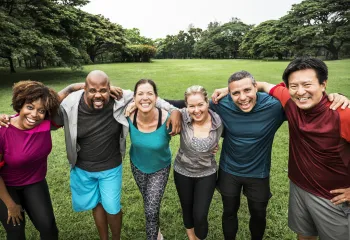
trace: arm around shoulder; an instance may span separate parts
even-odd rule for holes
[[[270,93],[271,89],[276,86],[276,85],[265,82],[257,82],[257,85],[258,91],[263,92]]]

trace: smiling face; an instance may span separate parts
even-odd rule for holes
[[[244,78],[240,80],[232,81],[229,85],[229,91],[232,99],[235,104],[244,112],[250,112],[254,107],[256,103],[257,95],[257,88],[256,84],[253,84],[252,79],[248,78]]]
[[[46,111],[43,103],[41,99],[37,99],[39,100],[34,101],[31,103],[25,103],[21,109],[20,108],[17,124],[20,128],[24,130],[31,129],[38,125],[44,120],[46,115]]]
[[[108,78],[105,74],[101,74],[100,72],[96,73],[90,73],[87,78],[85,85],[85,90],[84,99],[86,104],[90,107],[96,110],[100,110],[104,108],[106,106],[110,99],[110,86]]]
[[[148,112],[150,112],[155,106],[157,98],[157,96],[152,85],[148,83],[142,83],[137,86],[134,97],[135,104],[139,111],[141,111],[145,113]]]
[[[312,108],[320,102],[322,98],[324,92],[326,88],[327,81],[325,81],[320,85],[315,69],[305,69],[303,70],[295,71],[289,75],[288,80],[289,85],[288,87],[291,98],[296,104],[300,109],[307,110]]]
[[[187,104],[187,110],[193,121],[197,122],[201,122],[205,121],[208,117],[209,111],[209,104],[206,102],[204,97],[203,94],[199,93],[193,93],[195,94],[188,95],[187,98],[186,102]]]

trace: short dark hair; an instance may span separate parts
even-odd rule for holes
[[[150,79],[141,79],[135,84],[134,91],[134,97],[136,94],[136,92],[139,85],[149,83],[153,88],[155,95],[158,96],[157,89],[156,85],[154,81]]]
[[[244,70],[242,70],[237,72],[236,72],[231,75],[228,80],[228,84],[229,84],[234,81],[238,81],[245,78],[249,78],[251,79],[253,84],[256,84],[256,82],[253,76],[248,72]]]
[[[311,69],[315,70],[319,83],[320,84],[321,84],[328,79],[328,69],[326,64],[321,60],[316,58],[310,57],[302,57],[294,59],[292,62],[291,61],[285,70],[282,76],[282,78],[287,87],[289,86],[288,81],[289,76],[294,72],[301,70],[310,69]]]
[[[57,110],[60,104],[58,94],[54,90],[47,87],[42,83],[35,81],[28,80],[26,81],[21,81],[14,84],[13,89],[12,105],[14,110],[19,113],[22,108],[24,104],[33,102],[40,99],[43,103],[44,107],[48,114],[44,117],[52,116],[57,113]]]

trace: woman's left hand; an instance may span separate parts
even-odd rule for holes
[[[338,189],[330,191],[330,193],[335,194],[340,194],[335,197],[331,199],[331,202],[335,204],[336,205],[341,204],[345,202],[350,202],[350,188],[345,188],[347,189]]]

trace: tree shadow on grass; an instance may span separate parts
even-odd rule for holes
[[[33,80],[42,82],[48,86],[53,85],[68,85],[72,83],[85,81],[86,75],[87,77],[88,72],[83,70],[76,70],[72,71],[71,69],[57,68],[49,68],[51,69],[35,70],[23,70],[21,69],[16,72],[18,73],[13,74],[1,71],[0,72],[0,89],[8,88],[12,88],[13,84],[19,81],[24,80]]]

